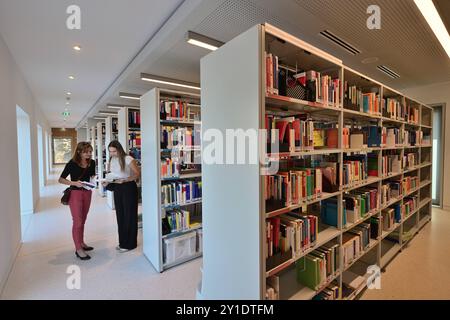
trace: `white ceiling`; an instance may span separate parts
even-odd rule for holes
[[[183,0],[129,0],[125,1],[109,0],[40,0],[36,1],[24,0],[0,0],[0,32],[8,47],[22,71],[31,89],[52,126],[61,128],[64,124],[62,114],[65,107],[65,91],[72,92],[70,111],[71,115],[67,122],[67,127],[74,127],[101,95],[123,70],[150,38],[176,9]],[[81,30],[67,30],[66,20],[69,16],[66,12],[67,7],[73,3],[81,7]],[[78,53],[71,48],[76,44],[81,44],[83,50]],[[77,78],[72,81],[67,78],[72,74]]]
[[[63,27],[57,28],[65,18],[64,11],[70,1],[59,1],[41,0],[29,10],[24,10],[24,4],[37,1],[17,1],[0,0],[0,31],[17,60],[50,121],[55,126],[59,125],[64,101],[64,91],[68,89],[74,92],[71,125],[83,125],[87,116],[92,117],[108,103],[132,104],[136,102],[119,98],[117,93],[122,91],[142,94],[152,88],[151,84],[139,80],[140,73],[144,72],[192,82],[200,83],[200,59],[210,51],[187,44],[184,38],[186,31],[191,30],[211,37],[226,42],[258,23],[268,22],[338,57],[351,67],[397,89],[440,82],[450,81],[450,60],[421,15],[411,0],[276,0],[250,0],[122,1],[112,0],[78,1],[86,13],[81,32],[73,34]],[[325,28],[362,50],[361,54],[354,57],[319,35]],[[381,7],[382,29],[373,31],[366,28],[367,6],[377,4]],[[379,64],[386,65],[401,75],[400,79],[392,80],[375,68]],[[75,54],[71,48],[74,42],[80,42],[84,49],[80,54]],[[380,60],[374,64],[363,64],[362,59],[375,56]],[[449,0],[435,0],[445,12],[448,8]],[[74,81],[65,80],[70,72],[80,76]],[[39,18],[44,18],[46,22],[39,24]],[[106,10],[101,3],[109,5]]]

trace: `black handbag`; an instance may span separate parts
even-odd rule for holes
[[[61,204],[65,205],[69,205],[70,195],[72,188],[73,187],[68,187],[63,191],[63,195],[61,198]],[[87,170],[90,166],[91,165],[89,162],[89,164],[84,170],[80,177],[76,180],[78,180],[83,177]]]

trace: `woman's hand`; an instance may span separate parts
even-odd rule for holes
[[[83,188],[83,185],[81,181],[74,181],[76,182],[72,182],[71,185],[79,188]]]
[[[102,183],[103,187],[105,187],[110,183],[107,181],[103,181]]]

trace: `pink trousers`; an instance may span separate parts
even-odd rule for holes
[[[82,249],[84,242],[84,228],[91,201],[92,191],[88,190],[72,190],[70,195],[69,204],[70,209],[73,221],[72,234],[76,250]]]

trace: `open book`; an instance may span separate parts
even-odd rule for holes
[[[81,181],[83,185],[83,188],[89,190],[95,189],[96,188],[96,184],[91,182]]]

